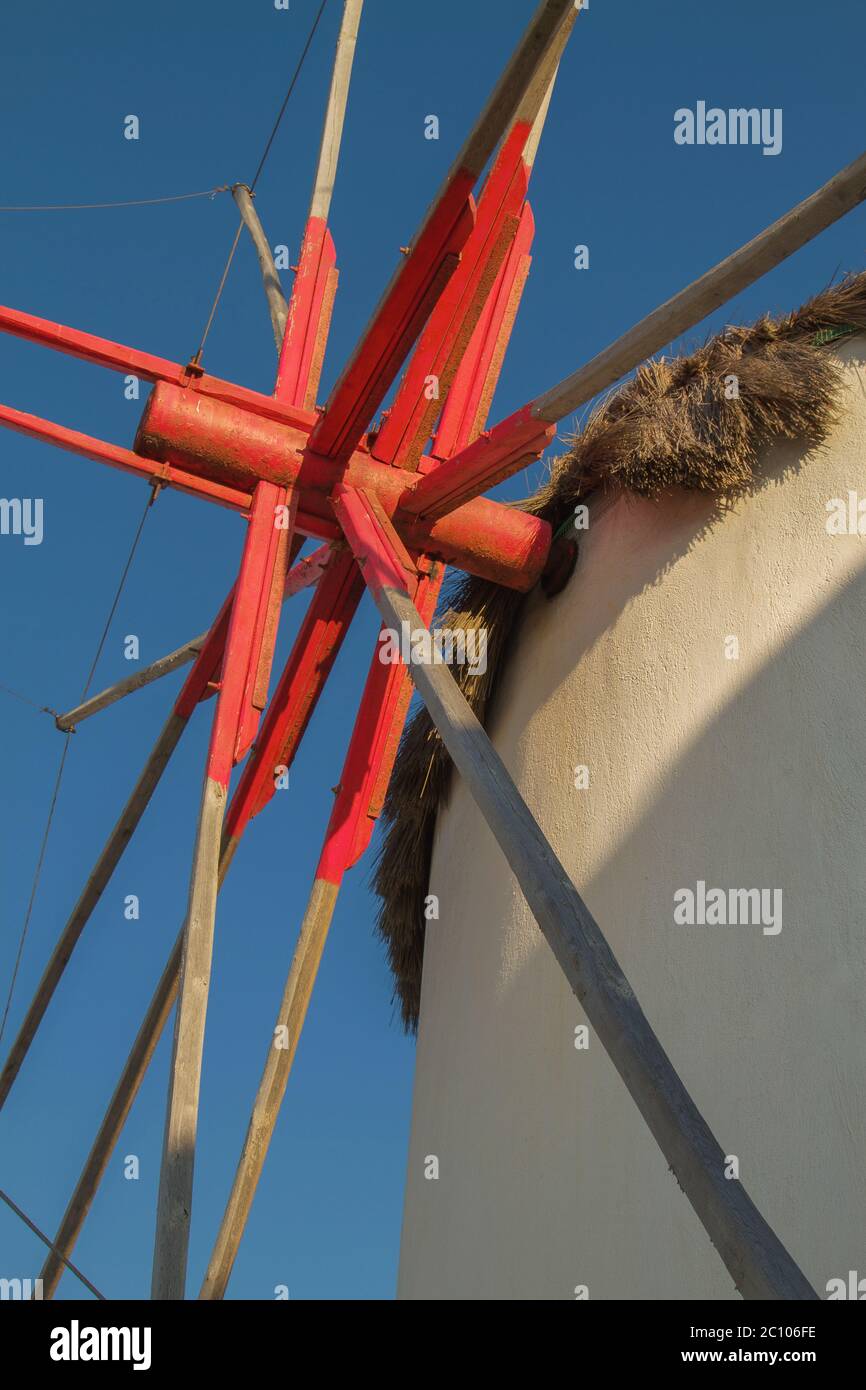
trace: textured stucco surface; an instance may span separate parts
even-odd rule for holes
[[[663,1044],[754,1199],[822,1296],[828,1279],[866,1268],[866,1026],[866,536],[827,536],[826,501],[856,489],[866,498],[866,340],[860,338],[839,353],[847,365],[843,418],[822,451],[783,444],[767,455],[767,485],[720,517],[706,497],[681,495],[656,504],[623,498],[591,522],[572,584],[555,602],[532,598],[514,645],[489,732],[527,801],[600,924]],[[574,1049],[575,1028],[585,1020],[463,784],[456,778],[448,807],[439,817],[430,891],[440,896],[440,921],[428,924],[399,1284],[400,1298],[570,1299],[586,1284],[590,1299],[727,1299],[739,1296],[592,1030],[587,1052]],[[783,931],[770,937],[757,926],[676,926],[672,895],[700,879],[713,887],[783,889]],[[574,767],[590,767],[589,789],[574,788]],[[439,1180],[424,1178],[427,1155],[439,1158]],[[725,659],[729,635],[739,640],[739,660]]]

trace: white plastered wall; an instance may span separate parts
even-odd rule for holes
[[[534,596],[515,638],[489,732],[518,786],[610,942],[659,1038],[727,1154],[737,1155],[744,1186],[823,1297],[827,1280],[866,1266],[866,536],[828,536],[826,502],[853,489],[866,498],[866,339],[841,349],[847,376],[840,422],[821,451],[782,443],[767,456],[767,484],[720,517],[706,497],[682,494],[655,504],[626,497],[591,522],[572,583],[554,602]],[[440,900],[440,919],[428,924],[398,1296],[427,1299],[573,1299],[579,1285],[594,1299],[737,1299],[733,1284],[591,1028],[588,1050],[575,1049],[575,1028],[586,1021],[465,787],[457,777],[438,824],[430,889]],[[700,881],[721,888],[781,888],[783,930],[766,936],[759,925],[675,925],[673,894]],[[589,789],[574,788],[574,768],[589,766]],[[725,657],[730,636],[739,640],[739,659]]]

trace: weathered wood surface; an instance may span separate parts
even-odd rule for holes
[[[327,221],[333,194],[351,76],[362,10],[364,0],[345,0],[324,121],[309,216]]]
[[[280,1110],[339,892],[339,885],[316,878],[310,894],[278,1014],[277,1027],[271,1039],[248,1128],[232,1187],[199,1296],[203,1300],[221,1299],[224,1295],[243,1234]]]
[[[258,259],[277,349],[281,349],[288,313],[288,308],[272,252],[251,196],[249,188],[241,183],[233,186],[232,193],[254,245]]]
[[[106,708],[115,702],[193,661],[201,651],[208,636],[207,630],[172,652],[161,657],[146,667],[97,694],[78,706],[64,714],[57,716],[55,721],[57,728],[64,732],[74,729],[84,720]]]

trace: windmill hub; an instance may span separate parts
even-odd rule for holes
[[[538,581],[550,552],[551,526],[539,518],[485,498],[475,498],[434,521],[401,512],[400,500],[412,478],[420,478],[436,468],[436,460],[422,458],[417,475],[375,460],[362,443],[345,464],[311,450],[307,439],[320,418],[315,412],[294,411],[290,420],[268,418],[254,411],[203,395],[194,388],[158,381],[145,407],[135,442],[135,451],[143,457],[180,467],[200,478],[251,493],[263,481],[296,490],[298,501],[297,527],[303,533],[329,541],[339,535],[330,498],[338,481],[373,494],[410,550],[434,555],[466,571],[519,591],[527,591]]]

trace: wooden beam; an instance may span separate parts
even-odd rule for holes
[[[313,410],[315,406],[337,285],[336,252],[327,224],[332,199],[363,0],[345,0],[324,120],[311,201],[289,306],[287,325],[282,343],[274,397]]]
[[[523,468],[544,442],[543,431],[605,390],[652,355],[809,242],[813,238],[866,199],[866,153],[772,225],[654,311],[579,370],[514,413],[405,493],[400,505],[408,514],[437,519]],[[537,427],[537,440],[531,439],[533,422]]]
[[[565,976],[744,1299],[817,1299],[817,1295],[737,1179],[727,1179],[725,1154],[696,1107],[650,1025],[605,938],[523,800],[502,761],[446,665],[414,661],[409,671],[437,730],[495,838]],[[384,623],[393,631],[416,633],[427,627],[410,596],[387,517],[374,524],[360,497],[347,487],[338,489],[338,515]]]
[[[43,1299],[52,1299],[65,1269],[62,1257],[68,1257],[74,1247],[142,1081],[176,999],[186,924],[180,931],[147,1010],[82,1171],[55,1236],[54,1249],[47,1256],[40,1275],[43,1285]]]
[[[475,228],[462,253],[460,265],[432,313],[418,341],[398,391],[375,438],[370,443],[371,453],[379,460],[414,471],[436,419],[449,400],[456,375],[465,363],[473,334],[489,300],[496,297],[502,267],[520,233],[522,213],[531,171],[553,90],[557,68],[579,11],[574,10],[568,17],[517,110],[511,129],[502,141],[486,179],[478,204]],[[428,388],[431,375],[436,378],[437,390],[431,401]],[[466,376],[474,379],[477,374],[471,362]]]
[[[364,0],[345,0],[341,25],[338,37],[328,99],[321,138],[318,161],[308,217],[327,222],[333,193],[356,45]]]
[[[249,188],[242,184],[235,184],[231,191],[254,245],[259,263],[278,353],[283,341],[288,311],[288,306],[283,292],[271,249],[252,199]]]
[[[537,420],[528,406],[480,436],[465,448],[422,477],[400,495],[399,508],[405,515],[421,518],[429,524],[455,510],[466,501],[479,496],[541,455],[555,437],[556,425]]]
[[[81,722],[128,695],[169,674],[195,659],[204,646],[209,632],[204,632],[174,651],[158,659],[145,668],[99,693],[55,720],[58,729],[65,732],[76,728]],[[333,543],[325,543],[310,555],[299,561],[286,576],[283,594],[284,600],[318,582],[333,553]],[[295,552],[304,542],[305,536],[294,536],[292,545]]]
[[[555,422],[577,409],[744,289],[809,242],[820,233],[866,199],[866,157],[865,153],[765,230],[654,311],[595,358],[532,403],[532,415],[541,420]]]
[[[551,78],[551,68],[558,60],[575,20],[574,0],[544,0],[539,5],[480,116],[454,162],[445,184],[460,170],[469,171],[477,178],[482,172],[500,139],[518,117],[525,102],[536,105],[533,111],[529,105],[521,114],[530,126],[539,110],[533,90],[537,85],[544,91]]]
[[[243,714],[262,607],[269,603],[276,552],[274,543],[275,511],[286,492],[270,482],[258,484],[234,596],[201,801],[192,868],[161,1167],[152,1284],[153,1300],[183,1300],[185,1289],[201,1071],[217,900],[220,850],[229,779]]]
[[[328,882],[317,877],[313,883],[278,1013],[278,1029],[270,1040],[267,1057],[230,1195],[199,1295],[202,1300],[221,1299],[224,1295],[251,1206],[281,1105],[339,892],[339,884]]]
[[[66,713],[56,717],[55,722],[58,729],[64,732],[72,731],[85,720],[130,694],[168,675],[194,660],[201,651],[208,636],[208,632],[203,632],[182,646],[156,660],[144,668],[100,692]]]

